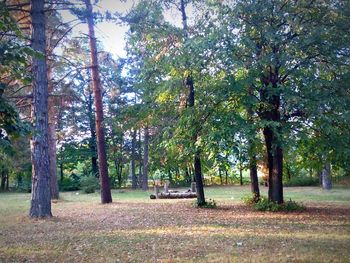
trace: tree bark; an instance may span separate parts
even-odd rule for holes
[[[322,170],[321,175],[322,181],[322,185],[323,189],[327,190],[331,190],[332,189],[331,172],[331,166],[329,162],[328,161]]]
[[[7,178],[6,173],[5,171],[1,171],[1,184],[0,188],[3,192],[5,190],[6,180]]]
[[[59,192],[57,176],[57,166],[56,143],[56,117],[54,101],[53,97],[48,99],[49,108],[48,115],[48,150],[50,166],[50,181],[51,195],[51,199],[59,199]],[[52,66],[50,62],[48,65],[48,90],[49,94],[53,92],[54,87],[52,81]]]
[[[147,126],[144,131],[145,132],[144,137],[144,152],[143,169],[142,188],[144,191],[148,190],[148,167],[149,149],[149,129]]]
[[[141,131],[139,128],[139,138],[138,142],[139,150],[138,154],[139,156],[138,155],[139,163],[139,174],[138,179],[139,187],[142,188],[143,172],[142,174],[143,163],[142,152],[141,135]]]
[[[88,103],[88,111],[89,125],[90,133],[89,146],[91,154],[91,171],[94,176],[98,178],[99,177],[98,168],[97,157],[96,140],[96,136],[95,121],[93,109],[93,101],[92,92],[89,88]]]
[[[89,31],[89,39],[91,55],[91,60],[92,84],[94,96],[95,112],[96,131],[97,143],[97,148],[98,156],[100,181],[101,189],[101,203],[111,203],[112,199],[108,175],[108,169],[106,149],[104,130],[103,119],[103,107],[101,86],[101,82],[99,74],[96,39],[95,37],[93,15],[91,1],[89,0],[85,0],[86,7],[87,11],[87,20]]]
[[[268,197],[270,201],[275,202],[279,204],[283,203],[283,186],[282,182],[283,168],[283,151],[278,142],[273,130],[269,127],[265,127],[263,132],[264,134],[268,158],[269,177],[268,180]]]
[[[250,164],[249,162],[250,170],[251,190],[254,198],[255,200],[259,200],[260,199],[260,195],[258,179],[257,167],[256,163],[256,159],[255,155],[254,155],[250,157]]]
[[[32,31],[32,46],[33,50],[40,52],[46,57],[42,58],[33,56],[32,62],[33,86],[33,95],[32,118],[34,129],[31,141],[32,177],[32,184],[31,205],[29,213],[30,217],[41,218],[52,216],[51,209],[50,175],[48,148],[48,81],[47,76],[46,51],[45,23],[44,6],[44,0],[31,0],[31,7]]]
[[[132,189],[136,189],[137,187],[136,167],[136,134],[136,130],[133,130],[132,137],[132,151],[131,156],[132,160],[131,161],[132,185]]]

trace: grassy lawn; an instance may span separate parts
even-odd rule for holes
[[[349,262],[350,254],[350,188],[337,188],[328,192],[316,187],[303,187],[285,188],[285,198],[303,202],[307,207],[306,211],[297,213],[275,213],[255,212],[244,206],[241,201],[241,197],[249,193],[249,187],[206,187],[206,197],[214,199],[218,202],[218,209],[197,209],[192,207],[193,200],[149,200],[149,193],[127,190],[121,191],[113,190],[114,203],[106,205],[99,204],[100,199],[98,193],[89,195],[73,192],[61,193],[61,200],[53,204],[53,218],[45,220],[34,220],[27,217],[30,201],[30,194],[0,193],[0,262],[239,262]],[[266,196],[266,189],[262,187],[262,192]]]

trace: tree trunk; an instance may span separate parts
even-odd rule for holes
[[[259,200],[260,199],[260,195],[258,179],[257,167],[256,162],[256,158],[254,154],[250,159],[251,159],[250,162],[249,167],[250,165],[250,172],[251,186],[251,190],[255,200]]]
[[[5,190],[6,180],[6,173],[7,172],[3,171],[1,173],[1,184],[0,188],[2,192],[3,191]]]
[[[142,190],[146,191],[147,189],[148,191],[148,161],[149,155],[148,157],[149,151],[149,129],[147,126],[144,131],[145,132],[144,139],[144,154],[143,171]]]
[[[197,204],[198,206],[202,206],[206,204],[204,192],[203,182],[201,168],[201,161],[199,152],[196,152],[194,161],[195,171],[196,186],[197,200]]]
[[[50,181],[51,199],[59,199],[59,192],[57,176],[57,166],[56,143],[56,117],[54,101],[53,97],[48,99],[49,110],[48,113],[48,150],[50,166]],[[52,66],[49,62],[48,69],[48,90],[49,94],[53,92],[54,87],[52,81]]]
[[[97,157],[96,140],[96,136],[95,121],[93,109],[93,101],[92,92],[89,88],[88,103],[88,110],[89,126],[90,132],[89,145],[91,157],[91,171],[93,175],[94,176],[98,178],[99,177],[98,168]]]
[[[240,186],[244,185],[243,184],[243,177],[242,172],[243,170],[241,162],[239,167],[240,181]]]
[[[139,163],[139,174],[138,179],[139,187],[142,188],[143,175],[142,171],[143,165],[142,150],[141,137],[141,130],[139,130],[139,153],[138,151],[139,157],[138,155]]]
[[[228,172],[226,168],[225,171],[225,184],[228,185]]]
[[[220,184],[223,185],[223,181],[222,172],[220,168],[219,171]]]
[[[33,89],[33,103],[31,116],[33,121],[33,135],[31,139],[32,178],[32,182],[31,205],[29,215],[36,218],[52,217],[51,208],[50,175],[48,149],[48,90],[47,69],[46,58],[40,58],[34,55],[32,59]],[[45,55],[46,51],[45,23],[44,6],[44,0],[31,1],[32,36],[32,46],[33,50],[40,52]]]
[[[89,0],[85,0],[86,7],[87,11],[87,20],[89,31],[89,39],[91,55],[91,59],[92,85],[94,94],[95,114],[97,144],[97,146],[100,179],[101,189],[101,201],[103,204],[112,202],[112,198],[110,188],[108,174],[108,169],[106,149],[105,140],[103,120],[103,105],[102,98],[101,83],[99,73],[97,54],[97,48],[94,27],[93,15],[91,1]]]
[[[132,157],[131,164],[131,170],[132,176],[131,174],[132,180],[132,189],[136,189],[137,187],[136,167],[136,149],[135,151],[136,145],[136,130],[134,130],[132,134],[132,148],[131,159]]]
[[[321,175],[322,181],[322,185],[323,189],[327,190],[331,190],[332,188],[331,171],[331,166],[329,162],[328,161],[322,170]]]
[[[200,152],[197,148],[195,153],[194,160],[194,171],[196,183],[197,191],[197,202],[198,206],[202,206],[206,204],[205,200],[203,183],[201,167]],[[184,80],[184,84],[188,91],[187,103],[187,107],[194,107],[195,103],[195,97],[194,84],[191,72],[188,69],[189,65],[187,60],[185,64],[187,71]],[[188,31],[186,9],[185,11],[186,5],[185,0],[181,0],[180,5],[181,15],[182,13],[183,33],[186,41],[188,37]],[[197,140],[198,135],[194,131],[192,144],[194,148]],[[192,125],[195,125],[195,122],[193,120]]]
[[[279,145],[276,136],[273,131],[270,127],[264,127],[264,135],[268,158],[268,167],[269,171],[268,186],[269,187],[268,192],[268,196],[269,200],[275,202],[279,204],[283,203],[283,186],[282,182],[283,168],[283,153],[282,149]]]

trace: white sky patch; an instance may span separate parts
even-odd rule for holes
[[[102,43],[104,50],[111,53],[115,57],[126,57],[125,44],[126,46],[125,35],[128,30],[128,26],[119,23],[104,21],[96,24],[95,29],[95,33],[98,40]],[[112,15],[117,12],[123,14],[129,11],[138,1],[136,0],[101,0],[93,7],[94,11],[98,11],[102,13],[109,11]],[[182,26],[181,21],[181,12],[174,7],[174,8],[165,11],[164,15],[166,21],[176,26]],[[87,24],[80,24],[72,30],[74,36],[79,36],[82,34],[87,34],[88,30]],[[62,16],[65,21],[71,21],[77,18],[66,10],[61,12]],[[187,6],[186,11],[188,18],[188,23],[192,24],[191,18],[192,10],[192,6]],[[76,2],[81,5],[81,1],[71,1]]]

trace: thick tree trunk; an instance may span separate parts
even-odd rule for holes
[[[322,181],[322,185],[323,189],[327,190],[331,190],[332,188],[331,171],[331,167],[330,163],[326,163],[326,164],[322,170],[321,175]]]
[[[136,134],[136,130],[134,130],[132,134],[132,148],[131,159],[132,157],[131,164],[131,169],[132,185],[132,189],[136,189],[137,187],[136,167]]]
[[[195,171],[196,186],[197,198],[197,202],[198,206],[202,206],[206,204],[204,192],[203,182],[201,168],[201,161],[199,152],[196,152],[194,161]]]
[[[142,190],[146,191],[147,189],[148,191],[148,170],[149,146],[149,129],[147,126],[144,131],[145,132],[144,137],[144,154],[143,171]]]
[[[268,195],[269,200],[275,202],[279,204],[283,203],[283,186],[282,182],[283,168],[283,153],[282,149],[279,145],[276,136],[273,131],[270,127],[265,127],[264,132],[265,142],[267,151],[268,159],[269,176],[268,181],[269,186]]]
[[[56,115],[54,101],[53,97],[48,99],[49,106],[48,119],[48,142],[49,142],[48,146],[48,150],[50,165],[50,181],[51,195],[51,199],[59,199],[59,192],[57,174],[57,166],[56,143]],[[52,93],[54,88],[52,81],[52,68],[51,63],[48,66],[48,89],[49,93]]]
[[[32,108],[33,132],[33,136],[31,140],[32,177],[32,184],[31,205],[29,215],[37,218],[48,217],[52,217],[51,208],[50,177],[48,146],[48,90],[47,69],[46,58],[41,58],[33,56],[32,64],[33,84],[33,104]],[[45,55],[46,51],[45,23],[44,6],[44,0],[31,0],[31,7],[32,31],[32,48],[36,51],[40,52]]]
[[[103,105],[102,98],[101,83],[99,73],[97,54],[97,48],[94,27],[93,15],[91,1],[89,0],[85,0],[87,12],[87,20],[89,31],[89,39],[91,55],[91,59],[92,85],[94,94],[95,114],[97,144],[97,146],[100,179],[101,191],[101,203],[108,203],[112,202],[112,198],[110,188],[108,174],[108,169],[106,149],[103,120]]]

